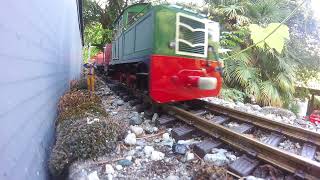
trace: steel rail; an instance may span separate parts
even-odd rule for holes
[[[230,117],[231,118],[245,122],[250,123],[254,125],[268,130],[277,132],[289,137],[306,142],[308,142],[318,146],[320,146],[320,134],[318,133],[301,128],[288,124],[286,124],[268,119],[260,116],[255,115],[240,111],[240,110],[233,109],[219,105],[200,100],[196,100],[200,103],[203,104],[205,108],[211,111],[216,113],[223,114]]]
[[[260,142],[243,134],[238,133],[231,130],[219,124],[216,124],[211,121],[195,115],[189,112],[177,107],[170,105],[162,105],[162,108],[171,115],[193,126],[214,137],[219,139],[224,142],[236,148],[271,164],[294,174],[302,178],[311,179],[319,179],[320,175],[320,163],[317,162],[292,153],[287,152]]]

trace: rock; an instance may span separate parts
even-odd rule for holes
[[[138,166],[142,165],[141,164],[141,159],[135,159],[134,163]]]
[[[133,133],[129,133],[126,137],[124,141],[125,141],[126,144],[131,145],[135,145],[136,143],[136,135]]]
[[[164,133],[162,136],[162,140],[165,141],[169,141],[170,139],[170,134],[168,133]]]
[[[176,143],[179,144],[183,144],[189,146],[193,144],[196,144],[201,142],[201,141],[193,139],[189,139],[187,140],[180,140]]]
[[[121,159],[123,160],[119,160],[118,163],[120,165],[124,167],[126,166],[130,166],[134,163],[130,160],[126,159]]]
[[[234,154],[228,153],[225,154],[227,158],[231,161],[235,161],[237,158]]]
[[[143,128],[142,128],[138,126],[130,126],[130,130],[138,137],[142,135],[144,131]]]
[[[255,111],[260,111],[262,108],[258,105],[252,105],[252,109]]]
[[[295,143],[295,147],[299,149],[301,148],[301,145],[299,143]]]
[[[124,101],[122,100],[117,100],[116,103],[119,107],[120,106],[124,104]]]
[[[112,174],[108,174],[107,177],[108,180],[112,180],[113,178]]]
[[[126,157],[131,156],[132,159],[132,157],[136,152],[133,148],[132,150],[131,150],[126,153],[128,156]],[[137,148],[138,147],[134,148],[137,149]],[[141,147],[140,146],[140,148],[141,148]]]
[[[157,151],[152,151],[151,156],[151,160],[156,161],[158,161],[164,159],[164,155],[165,157],[164,153]]]
[[[219,153],[223,153],[222,154],[229,152],[225,149],[223,149],[221,148],[222,149],[217,148],[213,148],[212,151],[213,154]]]
[[[162,144],[161,142],[162,145],[172,147],[174,142],[175,141],[171,138],[169,133],[164,133],[162,136]]]
[[[156,132],[154,133],[158,132],[159,129],[157,127],[153,127],[153,132]]]
[[[130,118],[129,124],[132,125],[141,125],[143,121],[138,112],[133,112],[131,117]]]
[[[147,134],[151,134],[155,132],[154,129],[155,131],[154,127],[149,124],[147,124],[144,128],[144,129]]]
[[[115,170],[114,172],[114,169],[111,164],[106,164],[105,167],[105,173],[108,174],[114,174]]]
[[[204,161],[210,164],[216,165],[217,166],[221,166],[225,165],[229,163],[229,159],[225,156],[226,150],[224,149],[213,149],[214,154],[206,154],[204,157]]]
[[[159,117],[160,116],[156,113],[154,113],[152,117],[152,122],[156,122],[156,121]]]
[[[132,156],[127,156],[126,159],[130,161],[132,161],[133,156],[132,158]]]
[[[170,175],[164,180],[179,180],[179,177],[174,175]]]
[[[296,118],[296,115],[292,112],[288,110],[280,108],[268,106],[264,107],[263,107],[261,111],[262,112],[270,114],[277,115],[283,117],[291,118],[294,117]]]
[[[123,169],[122,165],[117,165],[115,166],[116,170],[118,170],[119,171]]]
[[[145,146],[144,151],[144,153],[147,155],[145,156],[150,156],[154,150],[155,149],[151,146]]]
[[[90,173],[87,177],[88,180],[100,180],[98,176],[97,171],[93,171],[95,172]]]
[[[254,176],[248,176],[244,179],[249,180],[265,180],[262,178],[258,178]]]
[[[145,146],[146,142],[144,139],[139,139],[137,140],[136,141],[136,145],[141,146]]]
[[[182,144],[175,144],[173,147],[173,151],[174,153],[183,155],[186,154],[187,150],[188,152],[188,147],[186,145]]]
[[[194,159],[195,157],[194,153],[192,153],[188,152],[187,154],[186,152],[186,161],[189,161]]]

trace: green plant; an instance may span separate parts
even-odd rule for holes
[[[247,98],[247,95],[243,92],[233,88],[224,88],[221,90],[220,97],[222,98],[229,101],[236,101],[244,103],[246,98]]]

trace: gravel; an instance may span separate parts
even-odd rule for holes
[[[313,123],[309,121],[304,120],[302,117],[298,117],[292,112],[286,109],[268,106],[264,107],[260,107],[259,105],[249,104],[244,104],[240,102],[234,102],[228,101],[215,97],[209,97],[205,98],[200,99],[202,100],[230,108],[245,112],[258,116],[266,118],[271,120],[298,127],[312,131],[319,133],[320,133],[320,124],[318,125]]]

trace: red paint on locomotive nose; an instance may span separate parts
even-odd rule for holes
[[[153,100],[159,103],[163,103],[170,102],[190,100],[198,98],[206,97],[210,97],[219,95],[222,85],[222,78],[219,72],[213,70],[220,65],[215,61],[210,61],[209,68],[207,60],[188,58],[171,56],[155,55],[151,55],[150,74],[150,86],[150,95]],[[190,77],[213,77],[217,79],[217,85],[215,89],[209,90],[202,90],[197,87],[193,84],[190,84]]]

